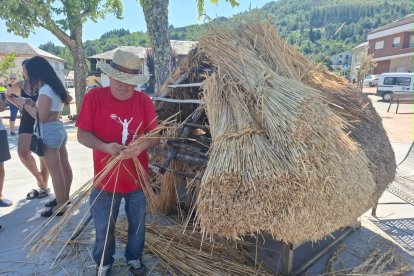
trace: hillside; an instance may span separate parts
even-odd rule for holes
[[[266,4],[262,9],[266,14],[270,15],[272,22],[277,26],[282,37],[286,39],[290,44],[295,45],[305,54],[309,55],[317,61],[321,61],[327,56],[347,50],[365,41],[368,33],[377,28],[405,16],[411,12],[412,0],[406,0],[296,0],[281,0],[279,1]]]
[[[260,9],[236,15],[230,18],[220,17],[213,20],[213,22],[229,26],[244,20],[246,17],[257,16],[257,12],[271,21],[279,30],[280,35],[289,43],[317,62],[329,63],[328,57],[333,54],[348,50],[366,40],[367,34],[372,30],[405,16],[411,12],[411,0],[280,0],[266,4]],[[84,43],[86,56],[89,56],[116,48],[119,45],[132,46],[136,45],[149,46],[149,39],[146,33],[138,32],[131,33],[127,30],[120,29],[103,34],[100,39],[89,40]],[[197,40],[208,24],[202,24],[176,28],[170,25],[170,38],[177,40]],[[43,49],[49,51],[66,59],[70,58],[69,52],[62,47],[58,47],[48,43],[39,47]],[[68,68],[73,67],[69,59]]]

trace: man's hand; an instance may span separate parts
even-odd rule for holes
[[[128,146],[122,151],[122,155],[123,159],[128,159],[136,157],[140,154],[146,149],[142,143],[141,143],[134,145],[130,145]]]
[[[105,152],[113,156],[116,155],[120,154],[120,153],[124,148],[124,146],[120,144],[116,143],[106,143],[104,147],[104,152]]]

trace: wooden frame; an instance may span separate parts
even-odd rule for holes
[[[322,257],[335,247],[337,244],[343,240],[350,234],[357,229],[361,228],[361,224],[358,220],[354,224],[344,229],[340,236],[335,239],[334,241],[324,248],[319,252],[308,259],[300,267],[296,268],[293,267],[293,262],[295,254],[295,250],[297,250],[303,244],[298,244],[284,243],[282,246],[282,253],[281,251],[282,256],[281,269],[279,270],[282,275],[298,275],[304,272],[315,263]]]

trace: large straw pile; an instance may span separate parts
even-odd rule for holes
[[[241,31],[223,30],[209,34],[200,41],[199,51],[206,56],[218,70],[207,79],[203,89],[213,142],[207,167],[202,182],[197,204],[197,217],[203,232],[218,234],[234,238],[240,235],[257,232],[268,232],[279,239],[294,243],[321,238],[339,227],[348,225],[371,206],[371,199],[375,186],[364,154],[351,140],[341,128],[345,123],[331,112],[322,93],[294,80],[281,77],[257,57],[254,42]]]
[[[203,86],[203,96],[213,142],[210,146],[210,159],[203,177],[196,206],[197,219],[204,233],[236,238],[246,233],[268,232],[278,239],[293,243],[319,239],[340,227],[349,225],[372,205],[393,179],[395,168],[394,155],[378,115],[373,108],[368,98],[345,83],[339,78],[312,63],[278,37],[274,28],[267,24],[250,22],[235,29],[213,29],[201,39],[198,46],[174,74],[169,83],[176,81],[187,69],[191,78],[196,78],[192,73],[198,68],[210,67],[214,73],[208,75]],[[174,98],[191,97],[196,93],[179,90],[169,95]]]
[[[255,256],[251,256],[242,246],[230,241],[222,241],[216,240],[213,244],[207,241],[203,241],[199,232],[195,229],[186,229],[180,225],[173,226],[169,226],[153,224],[146,224],[145,250],[156,256],[163,266],[168,269],[168,272],[173,275],[272,275],[255,262]],[[123,241],[127,241],[127,230],[128,228],[126,220],[121,220],[117,223],[116,232],[116,237]]]

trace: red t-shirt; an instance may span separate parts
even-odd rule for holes
[[[95,88],[85,95],[77,121],[76,126],[85,131],[91,132],[98,138],[106,143],[115,142],[121,144],[123,140],[126,140],[125,145],[129,144],[136,133],[138,136],[150,131],[157,127],[156,113],[151,99],[144,92],[137,92],[130,98],[126,100],[118,100],[111,94],[109,86],[102,88]],[[131,192],[141,188],[135,166],[132,159],[121,160],[120,165],[112,169],[97,187],[109,192],[122,193]],[[111,156],[109,154],[93,149],[93,155],[95,176],[104,169]],[[140,162],[146,171],[148,171],[148,156],[146,151],[137,156]]]

